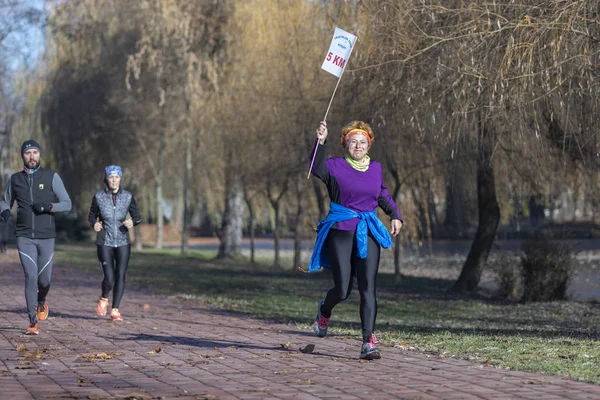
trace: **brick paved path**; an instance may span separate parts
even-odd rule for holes
[[[22,334],[27,324],[22,269],[13,256],[0,255],[0,399],[242,399],[434,399],[600,399],[600,386],[574,382],[562,378],[488,368],[460,360],[441,359],[382,345],[384,359],[370,362],[359,362],[359,341],[332,337],[321,339],[292,326],[273,324],[212,310],[200,304],[185,300],[152,295],[127,287],[121,309],[126,321],[116,322],[95,315],[95,303],[99,294],[100,273],[94,276],[60,266],[55,267],[49,299],[50,318],[40,323],[40,336],[29,337]],[[308,343],[316,346],[312,354],[300,352]]]

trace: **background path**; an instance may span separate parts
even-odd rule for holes
[[[458,360],[444,359],[382,345],[383,359],[362,363],[358,358],[360,341],[335,336],[321,339],[293,326],[269,323],[211,309],[197,302],[174,297],[155,296],[130,287],[126,289],[121,309],[126,321],[116,322],[94,315],[100,286],[100,272],[95,276],[57,265],[53,274],[53,284],[48,299],[50,318],[40,323],[40,336],[23,336],[28,321],[25,312],[23,272],[14,256],[0,255],[0,399],[11,399],[329,399],[600,399],[600,386],[571,381],[563,378],[502,370]],[[300,352],[310,344],[316,345],[312,353]]]

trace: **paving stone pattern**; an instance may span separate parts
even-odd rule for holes
[[[459,360],[439,358],[382,345],[383,359],[375,361],[359,361],[358,356],[360,345],[358,340],[332,336],[321,339],[293,326],[272,323],[211,309],[200,303],[179,298],[154,295],[132,287],[127,287],[121,306],[125,321],[118,322],[95,315],[95,305],[99,296],[101,273],[89,274],[56,264],[49,296],[50,318],[40,323],[40,335],[31,337],[23,334],[27,324],[25,309],[23,272],[15,256],[0,255],[0,399],[22,400],[29,399],[272,399],[495,399],[600,399],[600,386],[572,381],[564,378],[497,369]],[[300,352],[311,344],[315,346],[313,353]]]

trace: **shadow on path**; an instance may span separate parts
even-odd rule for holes
[[[116,341],[149,341],[197,347],[218,350],[222,348],[241,349],[247,349],[267,351],[275,351],[285,353],[295,354],[302,353],[302,350],[298,349],[284,347],[283,345],[277,346],[262,346],[254,344],[224,340],[207,340],[199,338],[180,336],[152,335],[150,334],[135,334],[125,338],[121,337],[111,337],[110,339]],[[312,351],[314,352],[306,353],[307,354],[343,360],[354,360],[354,358]]]

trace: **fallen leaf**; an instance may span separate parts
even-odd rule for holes
[[[195,394],[194,397],[197,400],[219,400],[219,397],[210,394],[202,393],[198,393],[200,394]]]
[[[37,369],[37,367],[33,364],[27,361],[25,362],[19,362],[19,366],[15,367],[15,369]]]
[[[256,388],[250,388],[244,390],[247,392],[268,392],[270,389],[267,387],[254,387]]]
[[[150,305],[148,304],[144,304],[143,309],[147,310],[150,309]]]
[[[281,347],[287,349],[288,349],[292,348],[292,344],[288,342],[284,344],[280,344]]]
[[[309,379],[305,380],[298,380],[294,382],[294,383],[302,385],[313,385],[314,383]]]
[[[26,351],[28,350],[26,345],[24,344],[17,344],[16,346],[16,350],[19,352]]]
[[[218,358],[223,356],[223,354],[199,354],[199,357],[206,358]]]
[[[141,400],[152,399],[152,396],[134,392],[133,392],[123,396],[123,399],[126,400]]]
[[[304,347],[305,348],[300,348],[300,352],[307,354],[313,353],[314,349],[315,349],[315,345],[313,344],[309,344]]]
[[[88,359],[102,359],[107,360],[105,359],[110,359],[114,358],[114,354],[115,353],[111,354],[105,352],[101,352],[103,353],[91,354],[83,354],[82,357]]]
[[[43,354],[46,350],[40,350],[39,348],[32,352],[26,351],[22,351],[21,354],[26,360],[38,360],[43,358]]]

